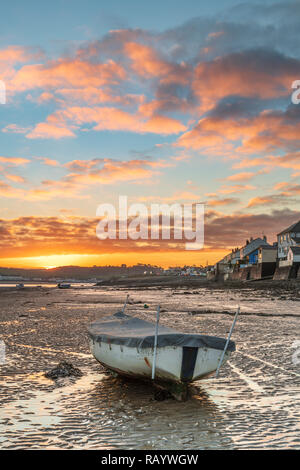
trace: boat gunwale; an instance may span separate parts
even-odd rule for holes
[[[219,350],[223,350],[226,343],[226,339],[214,336],[206,335],[181,333],[176,331],[172,332],[172,329],[168,328],[171,332],[158,333],[157,340],[157,347],[161,348],[169,346],[178,347],[209,348]],[[139,335],[129,336],[113,335],[99,332],[95,332],[95,326],[98,330],[102,323],[98,321],[95,321],[90,324],[88,331],[89,336],[93,341],[100,342],[104,342],[110,344],[116,344],[122,346],[127,346],[133,348],[142,349],[153,348],[154,346],[155,334],[151,335]],[[117,325],[117,320],[125,319],[130,320],[132,319],[144,322],[146,324],[155,326],[154,324],[147,322],[136,317],[132,317],[118,312],[112,316],[104,318],[116,321],[116,327]],[[229,341],[227,350],[233,353],[236,349],[234,341]],[[102,324],[105,325],[105,320]]]

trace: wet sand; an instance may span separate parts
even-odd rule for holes
[[[128,287],[112,286],[61,290],[54,288],[0,289],[0,338],[6,343],[6,362],[0,366],[0,449],[253,449],[264,448],[273,449],[300,448],[300,395],[299,390],[300,374],[299,365],[293,363],[294,341],[300,340],[300,285],[287,290],[247,285],[239,288],[206,285],[200,287]],[[221,370],[219,379],[211,378],[195,383],[193,397],[183,404],[170,399],[159,402],[154,400],[154,389],[149,384],[112,377],[105,372],[89,353],[86,328],[90,321],[115,312],[123,303],[127,293],[132,297],[127,313],[154,321],[157,304],[161,304],[161,323],[183,331],[224,336],[228,334],[237,304],[241,304],[241,312],[232,339],[236,342],[237,350]],[[62,360],[68,360],[85,374],[80,378],[46,379],[43,374]],[[150,305],[149,309],[143,309],[144,302]]]

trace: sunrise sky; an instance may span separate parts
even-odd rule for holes
[[[86,1],[70,0],[46,2],[13,0],[1,4],[0,59],[0,78],[6,87],[6,104],[0,104],[0,266],[30,267],[72,265],[97,265],[145,262],[164,266],[213,263],[234,247],[243,245],[247,237],[266,235],[274,242],[276,233],[300,219],[300,106],[291,102],[292,83],[300,78],[300,2],[216,1],[134,0]],[[130,203],[205,203],[205,246],[203,250],[187,252],[182,244],[167,241],[139,242],[131,240],[99,240],[96,236],[96,209],[99,204],[109,202],[117,205],[119,195],[127,195]]]

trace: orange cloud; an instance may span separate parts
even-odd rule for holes
[[[252,179],[255,174],[256,173],[250,172],[241,172],[227,177],[226,179],[230,181],[239,181],[237,182],[247,181],[251,179]]]
[[[10,174],[5,172],[4,174],[5,178],[6,178],[11,181],[19,183],[23,183],[27,180],[21,176],[13,174]]]
[[[179,201],[177,202],[186,201],[192,201],[194,202],[199,201],[199,194],[193,193],[189,191],[178,191],[173,194],[173,195],[168,197],[167,195],[166,197],[160,196],[147,196],[141,197],[140,196],[139,201],[146,202],[150,201],[152,202],[156,202],[158,201],[166,203],[169,202],[174,202]]]
[[[50,138],[59,139],[65,137],[74,137],[73,129],[84,124],[92,124],[92,129],[95,131],[109,130],[114,131],[126,131],[142,133],[157,133],[163,135],[176,134],[187,129],[181,122],[176,119],[157,115],[152,117],[144,122],[139,115],[131,114],[118,108],[104,107],[69,107],[65,109],[56,112],[47,117],[47,122],[38,124],[26,137],[30,139],[43,138]]]
[[[249,202],[247,206],[249,208],[263,205],[268,206],[273,205],[282,206],[283,204],[287,205],[295,204],[299,204],[299,200],[290,198],[290,196],[300,194],[300,185],[294,188],[288,188],[292,190],[282,192],[279,194],[273,194],[259,197],[252,198]]]
[[[0,79],[5,80],[8,84],[16,73],[14,68],[16,64],[20,63],[24,63],[32,58],[32,55],[29,50],[21,46],[9,46],[4,49],[0,49]],[[7,86],[7,93],[11,92],[10,91]]]
[[[60,166],[60,164],[57,160],[48,158],[46,157],[37,157],[39,160],[44,161],[42,162],[46,165],[55,167],[56,166]]]
[[[71,173],[65,177],[65,181],[75,184],[80,184],[84,185],[89,184],[95,184],[99,183],[104,184],[112,184],[119,181],[138,181],[148,179],[160,173],[156,169],[169,166],[172,165],[162,161],[154,162],[143,160],[117,161],[113,160],[107,159],[98,160],[97,159],[90,161],[80,161],[76,160],[65,165],[70,169],[77,172]],[[96,168],[99,163],[102,167],[100,169]]]
[[[30,160],[28,159],[17,157],[6,157],[0,156],[0,162],[2,162],[8,165],[8,166],[17,165],[15,166],[22,165],[23,165],[30,162]]]
[[[244,158],[244,159],[237,163],[233,164],[232,168],[236,169],[253,167],[258,166],[265,165],[267,162],[267,158]]]
[[[31,139],[59,139],[69,137],[76,137],[72,130],[62,123],[43,122],[45,123],[38,123],[33,130],[26,135],[26,138]]]
[[[131,68],[140,76],[146,78],[156,78],[167,83],[173,82],[186,84],[190,77],[190,68],[184,63],[179,64],[171,63],[159,57],[158,53],[154,49],[149,46],[143,45],[136,42],[127,42],[124,46],[124,53],[128,56],[132,63]]]
[[[291,153],[286,153],[285,155],[277,156],[272,155],[268,155],[262,158],[249,158],[245,157],[244,159],[239,162],[234,164],[232,167],[236,169],[241,168],[245,168],[257,166],[264,166],[266,167],[264,171],[269,167],[279,167],[289,169],[300,169],[300,152],[293,152]]]
[[[275,190],[280,190],[281,192],[280,194],[284,196],[287,196],[296,195],[300,194],[300,184],[295,184],[288,182],[281,182],[277,184],[274,187]]]
[[[223,118],[213,115],[200,120],[193,129],[180,136],[175,145],[177,146],[200,151],[208,153],[212,155],[220,155],[238,158],[245,158],[245,165],[241,161],[234,167],[252,166],[256,164],[264,163],[262,159],[251,160],[246,157],[250,154],[264,153],[264,154],[280,150],[291,151],[299,148],[300,121],[296,112],[289,110],[283,111],[278,111],[270,110],[262,112],[256,116],[250,117],[239,117],[235,118],[231,117]]]
[[[24,191],[20,189],[15,188],[8,184],[3,182],[4,181],[0,181],[0,196],[3,197],[11,199],[23,199],[24,197]]]
[[[194,92],[201,102],[201,107],[203,111],[210,108],[221,99],[227,96],[234,95],[253,98],[269,99],[290,94],[290,90],[291,84],[300,73],[300,63],[296,60],[287,58],[279,53],[260,50],[253,51],[244,51],[221,57],[217,57],[215,60],[199,63],[196,67],[192,86]]]
[[[71,102],[83,102],[92,105],[103,103],[115,103],[124,106],[128,106],[139,105],[144,102],[145,98],[144,95],[123,93],[120,94],[120,89],[118,94],[113,93],[109,87],[105,88],[99,88],[92,86],[86,86],[83,88],[67,88],[57,89],[56,92],[57,94],[62,96],[66,101]],[[54,98],[52,94],[52,99]]]
[[[33,188],[28,191],[23,193],[23,199],[30,201],[47,201],[53,199],[60,198],[67,199],[65,198],[76,199],[85,199],[90,196],[79,194],[81,188],[75,185],[71,182],[59,181],[52,181],[46,180],[42,182],[42,186],[38,188]]]
[[[10,46],[5,49],[1,49],[0,52],[0,62],[3,63],[8,63],[13,64],[17,63],[26,62],[30,57],[27,50],[24,47],[20,46]]]
[[[238,198],[225,198],[223,199],[216,199],[210,200],[206,203],[207,205],[212,207],[229,205],[236,204],[240,201],[239,200]]]
[[[253,190],[257,188],[256,187],[251,185],[245,185],[237,184],[235,185],[227,186],[223,186],[218,192],[222,194],[229,194],[238,193],[249,190]]]
[[[34,187],[28,190],[19,190],[2,182],[1,190],[1,195],[6,197],[31,201],[45,201],[60,197],[67,198],[89,198],[84,192],[88,186],[98,184],[113,184],[117,182],[128,181],[139,184],[143,181],[151,181],[153,177],[160,174],[160,169],[174,166],[174,163],[163,160],[154,161],[137,159],[126,161],[120,161],[104,158],[105,159],[83,160],[74,160],[60,166],[68,169],[71,172],[59,180],[44,180],[39,187]],[[25,182],[25,179],[19,176],[3,173],[7,178],[15,182]],[[37,157],[47,165],[54,166],[59,165],[57,161],[49,159],[45,157]],[[5,161],[7,159],[2,157]]]
[[[167,134],[165,135],[173,134],[177,134],[186,130],[186,126],[176,119],[160,115],[153,115],[149,120],[145,122],[142,128],[142,132],[146,132],[158,134]]]
[[[26,65],[16,72],[10,83],[11,89],[16,92],[21,92],[32,89],[38,88],[47,89],[52,88],[54,89],[66,87],[100,87],[106,84],[115,84],[126,77],[126,73],[122,66],[111,60],[106,63],[96,64],[77,59],[59,59],[55,61],[44,64]]]
[[[261,205],[265,205],[277,203],[279,202],[277,200],[276,202],[272,196],[263,196],[261,197],[255,197],[251,199],[250,200],[247,206],[248,208],[257,206]]]

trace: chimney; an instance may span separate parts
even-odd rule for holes
[[[249,243],[249,240],[246,240],[246,245],[250,244]]]
[[[264,234],[263,239],[266,243],[267,242],[267,238]]]

